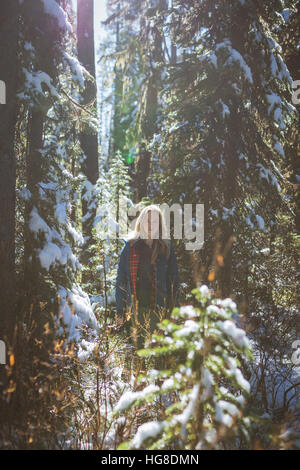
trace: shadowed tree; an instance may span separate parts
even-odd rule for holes
[[[161,69],[158,65],[164,63],[163,42],[163,35],[157,23],[151,29],[150,23],[148,18],[141,18],[141,35],[145,30],[147,34],[146,38],[147,40],[146,46],[150,54],[149,63],[147,63],[148,73],[144,95],[145,99],[143,106],[143,111],[140,124],[141,130],[141,141],[138,158],[136,162],[136,201],[140,201],[143,197],[147,196],[148,179],[151,166],[151,152],[146,147],[147,143],[151,140],[155,132],[157,132],[157,125],[156,121],[158,116],[158,95],[161,83]],[[152,16],[157,15],[163,23],[163,11],[167,9],[167,2],[164,0],[158,0],[154,3],[154,7],[148,9],[148,14]],[[173,55],[175,46],[173,44]]]
[[[6,104],[0,104],[1,109],[0,118],[0,283],[1,287],[0,304],[0,338],[4,332],[9,333],[14,321],[15,283],[15,196],[16,168],[14,146],[14,136],[16,121],[16,109],[17,105],[16,94],[18,65],[17,56],[18,28],[18,0],[5,1],[1,0],[0,5],[1,9],[0,24],[0,45],[1,79],[5,84],[6,100]]]
[[[79,60],[93,77],[95,78],[95,59],[94,36],[94,0],[78,0],[77,20],[78,54]],[[95,184],[98,177],[98,145],[97,134],[93,134],[83,131],[80,136],[81,147],[86,156],[83,166],[84,173],[92,184]],[[96,84],[90,80],[91,81],[87,81],[85,89],[83,93],[83,104],[85,105],[92,102],[96,102],[97,95]]]
[[[285,21],[285,25],[280,31],[279,35],[280,43],[282,47],[283,57],[294,81],[300,80],[300,48],[298,48],[300,32],[300,3],[293,1],[288,2],[295,8],[291,9],[286,9],[284,17]],[[288,141],[285,149],[289,163],[288,176],[293,186],[293,191],[292,195],[295,207],[295,225],[297,233],[300,234],[300,185],[299,181],[300,175],[300,158],[299,160],[300,144],[299,136],[300,128],[300,114],[298,111],[298,124],[291,127]],[[299,108],[300,101],[299,98],[300,94],[297,90],[294,97],[299,100],[298,103],[292,103]],[[297,88],[299,91],[299,84],[296,83]]]
[[[95,79],[95,57],[94,34],[94,0],[77,0],[77,24],[78,58],[81,63],[91,75]],[[86,124],[80,133],[80,142],[84,157],[82,164],[82,171],[87,179],[87,184],[94,185],[99,177],[98,148],[98,134]],[[82,259],[83,263],[87,265],[89,260],[89,248],[94,217],[94,210],[90,208],[90,202],[86,196],[86,187],[82,195],[82,212],[83,222],[82,226],[85,239],[85,244],[83,248]],[[96,81],[86,80],[82,104],[83,106],[94,105],[94,111],[96,116],[97,96]]]

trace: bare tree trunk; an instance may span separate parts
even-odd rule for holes
[[[141,144],[138,158],[136,164],[136,200],[137,202],[147,195],[148,181],[151,165],[151,153],[145,149],[145,142],[148,142],[156,131],[157,127],[155,122],[157,117],[158,103],[158,91],[160,84],[160,69],[151,68],[149,72],[150,73],[146,96],[145,111],[142,123],[142,137],[144,141]],[[163,38],[161,33],[158,28],[155,28],[153,32],[154,39],[153,52],[153,62],[163,62]],[[165,0],[160,0],[157,7],[158,13],[166,6]],[[142,23],[141,27],[144,27]]]
[[[5,334],[10,334],[15,320],[15,195],[16,173],[16,161],[14,147],[14,140],[17,112],[16,108],[17,66],[18,20],[18,0],[5,1],[1,0],[0,5],[1,9],[0,24],[0,61],[1,79],[4,83],[3,91],[6,104],[0,104],[0,222],[0,283],[1,287],[0,302],[0,337]]]
[[[94,30],[94,0],[78,0],[77,20],[78,54],[79,60],[94,78],[96,77],[95,64]],[[80,137],[81,147],[86,156],[86,159],[83,168],[84,173],[92,184],[95,184],[98,178],[99,173],[98,164],[98,135],[85,132],[81,132]],[[95,99],[96,99],[95,106],[97,106],[97,92],[95,84],[89,81],[86,86],[83,96],[85,105]]]
[[[77,0],[77,28],[78,50],[78,56],[79,60],[94,78],[96,77],[95,64],[94,27],[94,0]],[[82,165],[82,171],[91,184],[95,184],[99,176],[98,149],[98,134],[94,134],[84,131],[80,133],[80,140],[81,148],[85,156],[85,159]],[[94,219],[93,214],[86,218],[88,211],[88,204],[84,197],[85,191],[82,196],[82,215],[83,219],[82,228],[85,240],[85,244],[83,248],[81,259],[82,263],[88,265],[89,259],[89,248],[91,241],[92,228]],[[86,83],[83,95],[84,100],[83,104],[87,104],[95,100],[95,108],[97,105],[97,88],[95,84],[90,81]]]
[[[113,129],[112,154],[109,154],[109,158],[113,155],[116,155],[117,151],[123,149],[122,142],[122,127],[120,123],[121,116],[120,107],[122,103],[123,87],[122,72],[116,62],[114,69],[115,78],[114,81],[114,99],[113,122]],[[117,19],[116,26],[116,40],[115,51],[118,52],[120,51],[120,21],[121,20]],[[118,4],[118,10],[120,10],[120,1]]]

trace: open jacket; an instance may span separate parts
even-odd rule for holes
[[[152,295],[154,308],[165,307],[169,309],[176,306],[179,306],[178,295],[179,279],[177,262],[175,252],[171,242],[169,240],[170,252],[169,260],[159,253],[157,257],[153,272],[153,280],[154,286]],[[116,285],[116,306],[118,315],[123,315],[126,309],[133,313],[136,307],[136,277],[138,269],[138,259],[135,258],[134,245],[138,239],[133,241],[131,247],[129,242],[123,238],[125,244],[121,251],[118,267]]]

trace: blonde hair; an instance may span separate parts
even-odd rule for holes
[[[128,234],[127,239],[130,243],[135,240],[141,237],[141,226],[145,218],[148,217],[148,212],[156,211],[159,216],[159,239],[153,239],[153,243],[152,245],[153,249],[151,259],[151,263],[153,264],[157,257],[158,253],[161,253],[168,259],[170,255],[170,239],[162,238],[162,235],[167,233],[166,225],[165,221],[164,216],[160,208],[156,204],[152,204],[143,208],[140,213],[136,220],[134,229]]]

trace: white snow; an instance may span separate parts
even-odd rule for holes
[[[48,242],[44,247],[43,249],[39,251],[39,256],[40,262],[42,267],[49,271],[51,265],[55,264],[55,263],[60,261],[62,256],[61,249],[55,244],[51,242]]]
[[[228,106],[220,99],[219,99],[217,103],[218,103],[222,106],[222,110],[221,112],[223,120],[226,116],[226,115],[230,115],[230,110]]]
[[[279,45],[275,39],[269,36],[266,37],[267,39],[270,51],[276,50],[277,51],[281,52],[282,50],[281,46]]]
[[[181,434],[183,438],[185,437],[186,433],[186,426],[188,421],[192,415],[194,411],[195,407],[197,403],[199,390],[200,388],[200,383],[194,385],[192,390],[187,398],[189,398],[189,400],[188,404],[182,413],[178,415],[173,418],[174,422],[178,422],[181,423]]]
[[[248,381],[244,378],[242,373],[240,369],[238,368],[236,368],[235,371],[235,377],[237,381],[237,382],[241,387],[243,389],[249,393],[250,391],[250,385]]]
[[[218,306],[214,305],[210,305],[207,307],[207,311],[209,314],[212,313],[220,314],[221,312],[220,308]]]
[[[180,313],[188,317],[195,317],[197,315],[195,310],[193,306],[191,305],[180,306]]]
[[[237,50],[232,47],[230,41],[227,39],[221,43],[217,44],[216,48],[216,52],[217,51],[221,49],[226,49],[229,53],[229,57],[226,61],[224,65],[224,66],[233,64],[234,63],[238,63],[241,69],[242,70],[246,80],[250,83],[253,84],[253,79],[250,67],[248,65],[245,60],[242,56]]]
[[[260,179],[265,179],[268,183],[270,182],[275,186],[278,191],[280,191],[280,186],[276,177],[265,167],[260,163],[259,162],[256,166],[260,169],[259,175]]]
[[[31,193],[29,189],[24,187],[23,188],[19,190],[17,188],[17,192],[20,198],[26,201],[30,199],[31,197]]]
[[[228,308],[234,311],[237,311],[237,305],[232,299],[228,297],[228,298],[218,300],[218,304],[225,308]]]
[[[24,49],[27,51],[34,51],[34,47],[33,46],[30,42],[26,41],[24,43]]]
[[[162,138],[160,134],[154,134],[152,141],[149,146],[150,149],[154,147],[155,145],[156,144],[161,142]]]
[[[60,28],[69,32],[72,33],[73,31],[72,27],[68,20],[66,12],[63,10],[55,0],[41,0],[44,6],[44,9],[45,13],[50,15],[56,19]]]
[[[291,86],[293,82],[293,81],[292,77],[287,67],[285,62],[283,61],[282,57],[278,52],[277,57],[277,59],[279,63],[280,67],[280,73],[279,71],[278,76],[282,81],[284,78],[287,79]]]
[[[240,347],[249,347],[249,341],[244,330],[237,328],[233,321],[229,320],[225,320],[224,322],[220,321],[217,322],[217,324],[222,331],[226,334],[231,337],[235,344]]]
[[[284,158],[285,156],[284,150],[282,145],[279,141],[278,139],[274,146],[274,150],[282,157]]]
[[[192,320],[187,320],[185,323],[183,328],[176,332],[176,335],[180,337],[181,336],[187,336],[192,333],[197,333],[195,332],[199,331],[200,325],[194,321]]]
[[[132,441],[132,445],[137,449],[141,447],[144,441],[151,437],[154,438],[162,432],[164,428],[164,423],[161,423],[156,421],[152,421],[143,424],[139,427],[135,436]]]
[[[290,10],[289,8],[285,8],[281,13],[285,21],[288,22],[290,18]]]
[[[75,243],[76,243],[79,245],[83,244],[83,238],[82,234],[77,231],[71,224],[72,223],[68,223],[67,226],[68,231],[72,237]]]
[[[212,51],[211,51],[199,56],[199,60],[202,61],[206,60],[207,61],[211,63],[215,68],[218,68],[218,63],[216,54]]]
[[[63,201],[59,200],[55,207],[55,215],[59,223],[64,223],[67,217],[67,205],[65,201]]]
[[[265,227],[264,219],[260,216],[256,214],[256,218],[259,228],[264,231]]]
[[[210,291],[208,287],[209,286],[207,286],[204,284],[200,286],[199,290],[202,296],[208,296],[210,295]]]
[[[178,122],[173,125],[169,128],[169,134],[173,133],[174,132],[180,128],[183,127],[188,124],[188,121],[186,121],[183,123]]]
[[[45,233],[46,234],[50,234],[51,231],[49,227],[45,221],[40,217],[36,208],[33,208],[30,215],[29,223],[29,227],[31,231],[37,234],[40,231]]]
[[[96,342],[90,342],[84,339],[79,343],[79,350],[77,356],[81,362],[83,362],[87,360],[90,357],[94,350],[97,344]]]
[[[237,382],[240,387],[248,393],[250,393],[250,383],[244,378],[242,373],[240,369],[237,366],[236,359],[229,356],[226,360],[230,369],[231,373],[234,375]]]
[[[201,397],[201,401],[205,401],[206,400],[210,397],[213,383],[214,383],[213,375],[212,374],[207,368],[203,367],[202,366],[201,380],[201,384],[204,386]]]
[[[174,386],[174,381],[173,377],[170,378],[164,381],[164,383],[162,385],[161,389],[164,390],[172,389]]]
[[[225,400],[221,400],[216,403],[216,412],[215,417],[216,421],[217,421],[223,424],[228,427],[232,427],[233,421],[232,416],[237,416],[241,413],[240,412],[236,406],[232,403],[226,402]]]
[[[266,99],[269,104],[270,105],[268,109],[268,113],[270,114],[273,109],[276,105],[280,106],[281,104],[281,98],[275,93],[268,93],[270,94],[266,94]]]
[[[33,208],[30,215],[29,224],[30,229],[37,238],[42,232],[45,238],[43,247],[37,251],[41,266],[48,271],[57,265],[65,266],[70,263],[74,271],[79,267],[79,263],[71,248],[63,239],[56,229],[51,229],[45,221],[39,214],[36,208]],[[82,291],[80,287],[74,284],[70,291],[60,286],[58,292],[60,299],[60,309],[59,313],[69,331],[69,338],[78,341],[81,336],[79,329],[84,325],[88,325],[96,330],[98,326],[88,295]],[[66,226],[75,238],[80,237],[70,224]]]
[[[266,94],[266,99],[269,105],[268,109],[268,113],[270,116],[272,112],[273,114],[274,120],[276,121],[282,130],[286,128],[282,113],[282,101],[280,97],[275,93],[271,92],[273,93],[270,93]]]
[[[85,82],[84,75],[85,70],[83,66],[80,63],[77,58],[72,56],[65,51],[64,52],[64,56],[68,65],[69,65],[73,74],[73,79],[79,83],[81,87],[84,87]]]
[[[55,87],[53,86],[51,77],[46,73],[42,71],[33,72],[29,72],[27,69],[23,68],[23,72],[25,76],[24,91],[19,93],[18,96],[21,99],[32,95],[38,93],[42,95],[46,95],[41,85],[45,84],[53,97],[59,98],[59,95]]]
[[[148,395],[154,392],[159,390],[159,387],[153,384],[150,384],[150,385],[146,387],[141,391],[135,392],[129,391],[124,393],[119,400],[115,408],[116,411],[121,411],[126,409],[136,400],[138,400],[144,398]]]
[[[85,292],[83,292],[80,286],[74,284],[71,290],[65,288],[60,286],[58,290],[59,304],[59,318],[62,318],[69,332],[69,341],[75,341],[79,343],[82,336],[81,327],[90,327],[94,332],[98,330],[98,324],[88,296]],[[91,352],[91,346],[87,343],[83,343],[83,348],[79,347],[79,357],[81,361],[85,360]],[[88,353],[85,353],[87,349]]]

